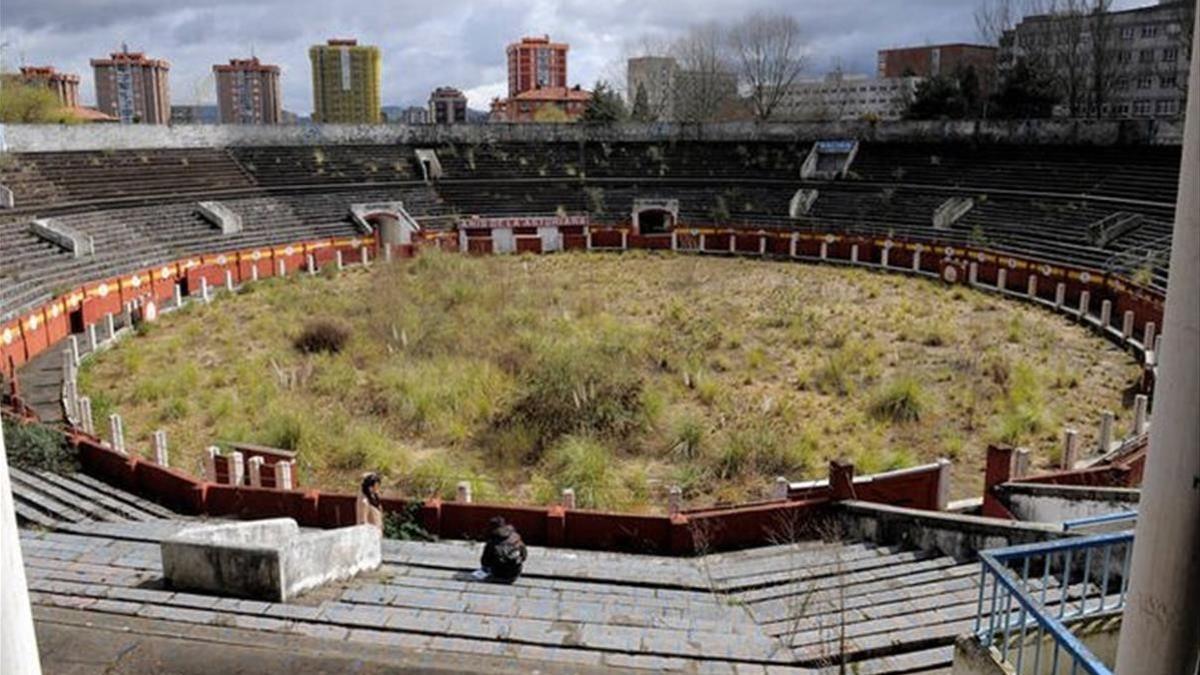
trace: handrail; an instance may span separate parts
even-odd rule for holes
[[[1127,521],[1135,521],[1138,516],[1138,511],[1120,511],[1100,515],[1077,518],[1063,521],[1062,523],[1064,531],[1068,531],[1087,526]]]
[[[1017,672],[1022,672],[1027,651],[1033,651],[1033,672],[1041,672],[1043,643],[1048,635],[1053,643],[1052,672],[1058,672],[1060,653],[1070,660],[1072,674],[1080,668],[1091,675],[1112,675],[1110,670],[1064,624],[1064,620],[1114,613],[1124,608],[1134,532],[1122,532],[1020,545],[980,553],[981,574],[974,634],[985,647],[993,647],[1003,663],[1013,662]],[[1124,549],[1118,573],[1113,573],[1114,549]],[[1110,604],[1110,585],[1120,587],[1117,596]],[[1035,630],[1032,647],[1027,645],[1026,635]],[[1083,552],[1082,560],[1072,562],[1072,555]],[[1068,608],[1077,601],[1079,607],[1068,614]],[[1057,559],[1061,570],[1053,570]]]

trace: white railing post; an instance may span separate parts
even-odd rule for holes
[[[1031,451],[1027,448],[1022,447],[1016,449],[1014,454],[1013,473],[1014,478],[1019,479],[1028,475],[1030,467],[1030,461]]]
[[[287,490],[293,489],[293,466],[294,460],[289,461],[279,461],[272,465],[274,470],[275,484],[276,489]]]
[[[108,340],[111,341],[115,339],[116,335],[115,319],[112,313],[105,314],[106,331],[108,335]]]
[[[950,498],[951,478],[952,464],[949,459],[943,458],[939,458],[937,462],[939,469],[937,500],[937,510],[944,511],[948,508]]]
[[[790,488],[790,484],[787,478],[783,476],[777,476],[774,481],[772,496],[773,499],[778,500],[787,500]]]
[[[565,488],[562,490],[561,505],[564,509],[576,509],[576,500],[575,491],[571,488]]]
[[[173,284],[173,294],[174,304],[177,309],[183,306],[184,302],[181,285],[178,283]]]
[[[1101,419],[1099,433],[1099,450],[1101,454],[1107,453],[1111,448],[1113,440],[1115,416],[1112,411],[1104,410],[1101,414]]]
[[[280,277],[286,277],[287,273],[287,268],[285,260],[278,258],[276,268],[277,270],[276,275]]]
[[[1080,294],[1078,310],[1080,320],[1086,320],[1089,315],[1090,309],[1090,292],[1084,289]]]
[[[1126,310],[1123,316],[1122,336],[1125,341],[1129,341],[1133,336],[1135,321],[1135,316],[1133,310]]]
[[[88,345],[90,353],[94,353],[98,350],[99,342],[96,326],[94,323],[87,326]]]
[[[1106,331],[1111,327],[1112,309],[1113,305],[1111,300],[1106,299],[1101,302],[1100,322],[1102,329]]]
[[[1144,327],[1143,340],[1143,349],[1146,351],[1153,351],[1156,329],[1156,324],[1153,322],[1147,322]]]
[[[1066,287],[1066,283],[1060,282],[1056,284],[1055,297],[1055,308],[1058,310],[1062,310],[1065,303]]]
[[[852,244],[851,249],[851,253],[850,260],[852,264],[857,264],[859,261],[859,244]]]
[[[1072,428],[1068,428],[1064,430],[1064,443],[1062,455],[1061,468],[1067,470],[1073,469],[1077,459],[1077,443],[1078,431]]]
[[[339,272],[344,270],[344,258],[343,254],[341,250],[337,250],[335,253],[336,268]]]
[[[364,267],[369,266],[370,262],[369,257],[369,252],[368,247],[364,245],[360,247],[360,262]],[[465,253],[465,247],[464,250]]]
[[[224,276],[225,278],[225,287],[228,292],[233,292],[234,288],[234,283],[232,271],[227,269]]]
[[[1028,278],[1027,283],[1027,288],[1026,292],[1028,297],[1032,299],[1037,297],[1038,283],[1038,276],[1032,273]]]
[[[238,451],[232,451],[228,456],[228,484],[235,486],[240,486],[244,484],[245,478],[245,467],[243,463],[243,454]]]
[[[249,482],[251,487],[262,487],[262,468],[264,464],[264,459],[260,456],[255,456],[250,458],[247,462],[249,474]]]
[[[80,424],[83,431],[90,435],[94,435],[95,431],[94,420],[90,398],[86,396],[80,396],[78,401]]]
[[[456,486],[456,496],[455,501],[461,503],[472,503],[472,492],[471,483],[468,481],[459,481]]]
[[[306,254],[306,264],[308,271],[309,275],[311,276],[316,274],[316,266],[314,254]]]
[[[81,363],[78,337],[75,335],[70,335],[68,341],[69,351],[72,364],[77,367]]]
[[[1007,284],[1007,268],[1002,267],[997,270],[997,277],[996,288],[1001,291],[1005,291]]]
[[[118,413],[113,413],[109,415],[111,444],[114,450],[122,455],[127,454],[123,434],[123,425],[121,417]]]
[[[1137,394],[1134,400],[1134,416],[1133,435],[1140,435],[1146,433],[1148,406],[1148,397],[1144,394]]]
[[[674,485],[669,488],[668,499],[668,515],[676,515],[680,513],[682,509],[682,491],[681,487],[677,485]]]
[[[977,285],[978,279],[978,263],[973,261],[969,264],[968,271],[968,279],[969,285],[973,286]]]
[[[158,430],[153,433],[152,441],[156,464],[163,467],[168,467],[169,463],[167,437],[165,430]]]
[[[221,456],[220,449],[216,446],[210,446],[206,449],[205,464],[205,479],[211,483],[219,483],[216,462],[216,458]]]
[[[210,302],[209,289],[209,285],[206,277],[201,277],[200,280],[201,291],[201,295],[202,301],[206,304]]]

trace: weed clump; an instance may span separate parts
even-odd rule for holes
[[[303,353],[309,354],[324,353],[340,353],[344,348],[350,337],[350,329],[335,321],[321,319],[308,322],[293,342],[294,347]]]
[[[43,470],[58,473],[74,473],[78,468],[75,456],[62,434],[52,429],[36,424],[7,421],[4,425],[4,440],[9,461],[17,467],[35,470]]]
[[[890,382],[879,390],[871,402],[869,409],[871,416],[880,421],[889,421],[893,423],[905,423],[919,421],[926,406],[926,397],[920,383],[912,376],[903,376]]]

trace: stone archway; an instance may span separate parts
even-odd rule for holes
[[[678,219],[678,199],[636,199],[633,206],[632,219],[634,232],[640,236],[669,234],[676,226]]]

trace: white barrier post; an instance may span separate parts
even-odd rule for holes
[[[795,258],[797,254],[798,234],[794,232],[790,235],[789,246],[789,257]]]
[[[1015,450],[1014,457],[1013,474],[1014,478],[1019,479],[1028,475],[1030,464],[1030,459],[1031,451],[1027,448],[1020,447]]]
[[[1154,346],[1156,329],[1156,324],[1153,322],[1147,322],[1144,327],[1143,342],[1143,348],[1147,351],[1152,351]]]
[[[859,262],[859,244],[852,244],[851,249],[851,263],[856,264]]]
[[[225,270],[225,286],[227,291],[232,292],[234,289],[234,284],[233,275],[231,270]]]
[[[95,431],[94,420],[90,398],[86,396],[83,396],[78,398],[79,415],[81,427],[84,432],[90,435],[94,435]]]
[[[1007,269],[1002,267],[998,269],[996,286],[998,290],[1005,291],[1007,284]]]
[[[1123,314],[1122,336],[1125,341],[1129,341],[1133,336],[1135,321],[1135,316],[1133,310],[1128,310]]]
[[[1134,400],[1134,418],[1133,435],[1140,435],[1145,433],[1147,425],[1148,397],[1143,394],[1137,394]]]
[[[776,500],[787,500],[790,488],[790,484],[787,478],[783,476],[777,476],[774,482],[772,498]]]
[[[245,467],[243,463],[243,454],[238,451],[232,451],[228,457],[228,484],[236,486],[240,486],[244,484],[245,478]]]
[[[344,270],[344,258],[343,254],[341,250],[337,250],[335,253],[336,268],[339,272]]]
[[[1066,287],[1066,283],[1060,282],[1056,285],[1055,296],[1055,308],[1061,311],[1065,303]]]
[[[948,459],[940,457],[937,461],[939,468],[938,488],[937,495],[937,510],[944,511],[948,508],[950,497],[952,462]]]
[[[282,277],[286,277],[287,273],[287,268],[285,260],[281,259],[277,259],[277,276]]]
[[[968,270],[968,277],[969,285],[973,286],[977,285],[978,281],[978,262],[970,262]]]
[[[1101,307],[1100,320],[1102,329],[1107,330],[1111,327],[1112,309],[1112,304],[1111,300],[1106,299],[1102,301]]]
[[[110,424],[110,428],[111,444],[114,450],[123,455],[127,454],[123,434],[123,424],[120,415],[116,413],[112,413],[109,418]]]
[[[1082,290],[1080,295],[1078,311],[1080,320],[1086,320],[1089,315],[1090,309],[1090,292],[1086,290]]]
[[[94,354],[97,350],[99,345],[98,335],[95,323],[87,325],[87,331],[89,351]]]
[[[682,509],[682,490],[679,486],[675,485],[670,487],[668,495],[668,511],[669,515],[676,515],[680,513]]]
[[[276,462],[273,466],[275,477],[275,485],[276,489],[287,490],[293,489],[293,476],[292,467],[294,460],[290,461],[284,461]]]
[[[201,291],[201,295],[202,301],[206,304],[210,302],[209,289],[209,285],[206,277],[201,277],[200,280]]]
[[[247,461],[249,473],[249,482],[252,487],[262,487],[262,468],[265,460],[260,456],[254,456]]]
[[[222,454],[217,446],[210,446],[206,449],[205,466],[205,478],[208,482],[215,483],[219,483],[216,465],[216,458]]]
[[[1038,283],[1038,279],[1037,275],[1029,275],[1027,282],[1027,288],[1026,292],[1028,297],[1032,299],[1037,297]]]
[[[828,246],[827,242],[822,241],[820,247],[820,260],[826,260],[828,256]]]
[[[1061,468],[1067,470],[1073,469],[1077,459],[1077,441],[1078,431],[1072,428],[1068,428],[1064,430],[1064,444],[1061,464]]]
[[[71,361],[74,366],[78,366],[80,363],[80,357],[79,342],[76,335],[71,335],[68,342]]]
[[[1101,454],[1107,453],[1111,448],[1113,440],[1115,416],[1113,412],[1105,410],[1101,414],[1101,420],[1099,432],[1099,450]]]
[[[167,438],[165,430],[158,430],[153,433],[152,441],[156,464],[165,468],[169,466]]]
[[[360,262],[364,267],[369,266],[370,262],[369,257],[369,252],[368,247],[364,246],[360,246]]]
[[[113,314],[109,313],[105,316],[106,333],[107,332],[109,341],[114,340],[116,336],[115,320]]]
[[[310,253],[306,255],[306,263],[309,275],[311,276],[316,274],[316,266],[315,259],[314,255]]]
[[[564,488],[562,491],[561,504],[563,508],[568,510],[576,508],[576,499],[574,490],[571,488]]]
[[[455,501],[461,503],[472,503],[472,494],[471,483],[468,481],[459,481],[456,486],[456,497]]]

